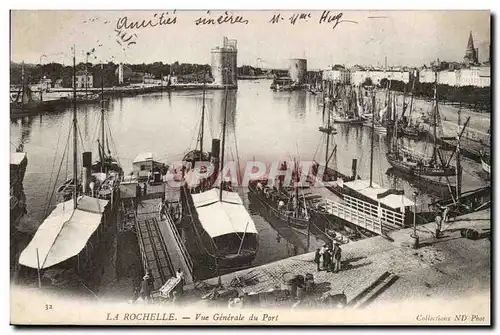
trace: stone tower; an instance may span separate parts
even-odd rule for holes
[[[473,38],[472,36],[472,32],[471,30],[469,37],[468,42],[465,53],[464,59],[464,63],[468,65],[478,64],[478,50],[474,48]]]

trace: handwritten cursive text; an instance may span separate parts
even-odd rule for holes
[[[319,24],[328,23],[333,23],[332,29],[334,29],[341,23],[345,23],[343,22],[357,24],[357,22],[356,21],[348,20],[341,20],[342,16],[343,18],[343,14],[342,12],[335,15],[336,14],[330,14],[330,11],[329,11],[324,10],[319,20]]]
[[[121,17],[117,20],[116,28],[117,30],[128,29],[138,29],[152,27],[162,26],[169,25],[177,23],[177,16],[175,16],[176,12],[175,9],[172,14],[173,16],[168,16],[171,14],[168,12],[159,14],[155,13],[151,19],[149,20],[134,21],[129,19],[127,16]]]
[[[205,17],[200,17],[194,21],[197,26],[201,25],[234,24],[245,24],[245,25],[249,23],[249,21],[242,16],[237,16],[239,15],[234,16],[226,11],[225,11],[223,15],[218,16],[217,18]],[[209,16],[211,15],[211,11],[207,11],[207,15]]]

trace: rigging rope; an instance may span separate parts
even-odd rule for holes
[[[50,190],[52,182],[52,180],[54,172],[55,164],[59,147],[60,140],[62,132],[61,133],[62,124],[61,122],[60,127],[60,128],[58,132],[58,138],[56,147],[56,151],[55,151],[52,165],[51,172],[48,185],[47,186],[47,190],[45,200],[45,204],[47,204],[47,202],[49,199]]]
[[[63,154],[61,158],[61,163],[60,161],[58,172],[56,177],[54,181],[54,186],[50,197],[46,203],[46,205],[44,211],[44,215],[46,218],[48,210],[50,208],[50,204],[52,201],[55,191],[56,187],[62,167],[62,166],[66,153],[69,144],[69,140],[72,130],[70,126],[69,129],[65,147],[63,151]]]
[[[93,128],[94,130],[94,132],[91,138],[91,143],[97,142],[96,141],[96,134],[99,127],[98,128],[99,121],[99,117],[95,117],[95,124]]]
[[[81,143],[82,143],[82,150],[85,151],[84,141],[81,133],[81,130],[78,124],[77,123],[77,128]]]
[[[116,161],[118,162],[119,166],[123,168],[120,161],[118,151],[114,141],[114,137],[112,135],[111,130],[109,124],[109,123],[105,118],[105,125],[106,125],[109,132],[109,137],[111,140],[112,145],[115,152]]]

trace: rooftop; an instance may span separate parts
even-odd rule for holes
[[[136,156],[133,162],[133,164],[148,161],[152,161],[153,159],[153,154],[150,152],[144,152],[146,153],[141,153]]]

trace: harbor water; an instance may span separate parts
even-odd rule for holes
[[[240,81],[238,90],[230,91],[226,98],[223,90],[206,91],[206,113],[204,150],[210,150],[211,138],[221,138],[223,117],[226,103],[227,109],[226,160],[235,162],[244,171],[247,162],[255,160],[269,164],[298,156],[301,161],[324,160],[325,151],[324,136],[317,128],[323,124],[323,114],[320,96],[305,91],[277,92],[270,90],[271,80]],[[131,97],[111,98],[106,111],[106,130],[110,152],[118,159],[126,174],[132,172],[132,162],[137,153],[152,152],[156,160],[167,163],[179,161],[186,152],[195,147],[201,120],[202,90],[153,93]],[[19,229],[32,234],[52,208],[47,205],[54,187],[71,176],[72,164],[72,143],[68,141],[72,117],[72,109],[11,120],[11,145],[16,146],[22,143],[28,155],[29,162],[24,182],[28,212]],[[263,264],[306,252],[304,240],[307,236],[277,227],[259,215],[258,211],[249,208],[259,232],[259,251],[253,265]],[[337,147],[336,164],[339,171],[350,175],[352,159],[358,159],[358,173],[364,180],[370,177],[370,150],[371,128],[337,125],[338,133],[333,140]],[[373,181],[381,186],[403,188],[409,198],[414,191],[419,191],[418,205],[422,210],[429,202],[448,195],[446,191],[424,190],[401,177],[386,173],[390,167],[385,155],[390,146],[390,139],[385,135],[374,134],[374,147]],[[97,158],[97,140],[100,135],[100,105],[80,105],[77,110],[79,134],[79,152],[93,150],[93,159]],[[482,178],[479,164],[464,157],[463,162],[463,190],[475,189],[488,184]],[[429,153],[432,149],[432,143],[404,140],[416,150]],[[323,243],[322,239],[311,234],[310,250]],[[251,206],[244,188],[241,192],[247,207]],[[56,202],[52,196],[52,206]]]

